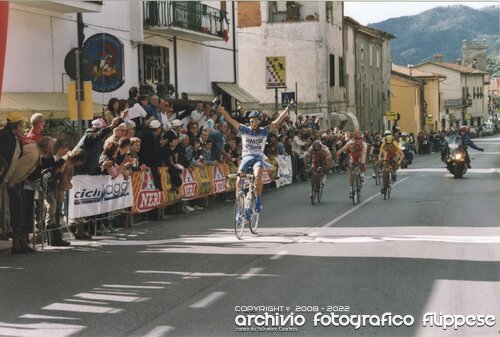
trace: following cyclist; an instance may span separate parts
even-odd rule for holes
[[[361,175],[361,181],[363,185],[365,179],[364,172],[366,171],[366,167],[365,163],[367,151],[367,145],[361,132],[362,131],[356,131],[353,136],[342,148],[337,151],[336,156],[337,160],[344,151],[348,150],[351,159],[349,166],[349,186],[352,186],[352,174],[353,164],[355,163],[360,165]],[[348,197],[352,198],[352,192],[351,190]]]
[[[386,136],[380,149],[379,160],[383,162],[384,169],[389,169],[389,163],[392,167],[393,172],[392,177],[393,182],[395,182],[397,177],[396,176],[396,172],[400,161],[404,158],[404,154],[400,147],[398,143],[394,140],[392,135]],[[385,194],[385,187],[383,187],[380,193]]]
[[[250,127],[242,124],[232,118],[225,109],[221,109],[221,112],[227,122],[240,132],[242,140],[242,159],[238,171],[238,176],[236,186],[238,193],[240,188],[240,174],[247,172],[249,168],[253,168],[253,173],[255,177],[255,187],[256,199],[255,212],[260,213],[262,209],[261,197],[263,185],[262,178],[263,168],[270,166],[265,161],[264,149],[266,144],[267,137],[271,132],[275,132],[284,121],[288,114],[289,110],[293,103],[293,99],[276,120],[272,122],[266,127],[259,127],[263,119],[263,113],[256,110],[252,111],[247,115],[250,123]],[[249,218],[249,212],[245,215]]]
[[[323,144],[320,140],[315,140],[306,152],[304,158],[304,167],[308,166],[307,165],[307,160],[309,156],[312,156],[312,169],[315,170],[317,169],[320,163],[323,169],[323,173],[322,184],[326,184],[327,177],[327,173],[328,173],[331,166],[331,155],[330,151],[327,146]]]

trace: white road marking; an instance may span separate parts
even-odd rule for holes
[[[282,258],[283,256],[287,254],[287,251],[282,251],[278,253],[271,257],[270,260],[278,260]],[[318,234],[317,232],[316,234]]]
[[[370,197],[359,204],[355,206],[329,222],[321,227],[325,228],[333,226],[333,225],[339,221],[352,213],[370,201],[379,196],[381,196],[380,192]],[[408,177],[405,178],[400,180],[393,185],[394,186],[395,186],[404,181],[410,178]]]
[[[264,268],[260,268],[257,267],[253,268],[252,268],[246,273],[237,278],[238,279],[242,280],[246,280],[251,278],[255,276],[260,273],[260,272],[264,270]]]
[[[128,285],[110,285],[104,284],[101,286],[105,287],[114,288],[118,288],[123,289],[121,288],[139,289],[164,289],[164,287],[158,286],[146,286]]]
[[[173,327],[169,326],[157,326],[147,334],[142,337],[159,337],[166,336],[166,332],[167,333],[173,330]]]
[[[80,305],[65,303],[54,303],[42,308],[42,309],[47,310],[65,311],[76,312],[99,313],[118,313],[122,311],[122,309],[117,309],[117,308],[97,306],[85,305]]]
[[[67,320],[80,320],[80,318],[72,317],[54,316],[45,315],[31,314],[26,314],[19,317],[19,318],[38,319],[44,319]]]
[[[226,294],[225,292],[212,292],[212,293],[208,295],[204,298],[197,302],[189,306],[191,308],[197,308],[197,309],[201,308],[205,308],[209,306],[218,300]]]

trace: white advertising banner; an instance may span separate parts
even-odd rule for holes
[[[278,170],[277,175],[279,179],[275,180],[277,189],[278,188],[282,186],[287,185],[292,183],[292,170],[291,157],[289,156],[280,155],[276,157],[276,161],[278,165]]]
[[[127,208],[133,206],[133,197],[131,179],[125,180],[121,174],[115,179],[105,175],[95,176],[82,175],[73,177],[72,182],[73,187],[69,192],[69,218],[72,219],[96,215]]]

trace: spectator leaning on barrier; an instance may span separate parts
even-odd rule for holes
[[[145,171],[149,169],[147,165],[139,163],[139,154],[141,147],[141,139],[136,137],[132,137],[130,140],[130,152],[131,158],[132,158],[136,159],[130,168],[132,172],[133,171]]]
[[[13,236],[12,253],[26,253],[33,251],[28,245],[26,238],[23,233],[22,221],[23,211],[19,204],[21,196],[20,185],[15,183],[10,180],[14,173],[18,161],[21,156],[23,149],[22,140],[25,122],[22,116],[18,113],[14,112],[10,112],[7,116],[7,122],[4,128],[0,132],[0,157],[4,158],[10,163],[9,167],[4,174],[4,182],[6,186],[9,197],[10,222],[13,232]]]
[[[77,167],[76,174],[86,174],[93,175],[100,174],[99,163],[99,157],[102,151],[104,141],[110,134],[115,127],[122,123],[122,118],[116,117],[110,126],[105,127],[103,120],[99,119],[92,121],[92,128],[87,129],[84,134],[75,147],[75,149],[82,149],[87,153],[87,158],[84,164]]]
[[[46,215],[46,221],[47,227],[58,227],[56,212],[60,207],[64,200],[64,193],[68,191],[72,188],[71,180],[75,174],[75,170],[86,162],[87,158],[87,153],[82,149],[75,149],[63,157],[60,161],[56,162],[53,174],[54,178],[50,184],[45,198],[45,202],[47,210]],[[75,239],[80,240],[89,240],[91,236],[85,233],[83,221],[78,223],[75,235]]]
[[[45,125],[45,118],[43,114],[39,113],[36,113],[31,116],[30,121],[32,127],[24,138],[24,140],[28,139],[37,142],[41,139],[43,130]]]

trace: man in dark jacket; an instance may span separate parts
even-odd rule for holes
[[[87,161],[81,166],[76,168],[76,175],[96,175],[101,173],[98,165],[99,161],[99,157],[102,151],[104,140],[109,137],[113,129],[123,122],[122,118],[116,117],[110,126],[104,127],[104,122],[100,119],[92,120],[92,128],[87,129],[84,134],[75,147],[75,149],[83,149],[87,154]]]
[[[29,246],[25,236],[23,234],[23,230],[24,216],[23,209],[19,207],[21,198],[21,184],[16,184],[10,180],[13,175],[16,165],[22,153],[23,148],[21,138],[24,136],[23,133],[25,122],[23,117],[18,112],[9,112],[7,116],[7,124],[0,132],[0,157],[5,159],[8,163],[8,167],[4,171],[2,176],[9,196],[10,222],[13,231],[12,246],[11,252],[14,254],[27,253],[34,251]],[[5,215],[0,220],[4,228],[7,228],[3,223],[5,219]]]
[[[462,140],[462,144],[464,145],[465,153],[465,162],[468,168],[470,169],[471,167],[470,162],[470,158],[467,150],[467,146],[479,151],[483,152],[484,150],[483,148],[479,148],[472,140],[469,134],[469,130],[468,126],[462,126],[459,130],[459,135],[461,136]]]

